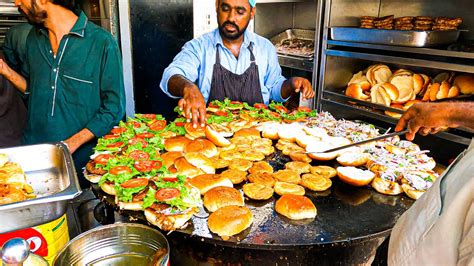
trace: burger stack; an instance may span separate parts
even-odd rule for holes
[[[417,16],[415,19],[414,26],[414,30],[420,30],[424,31],[431,30],[432,28],[433,23],[433,19],[432,17],[424,16]]]
[[[371,16],[363,16],[360,18],[361,28],[367,28],[371,29],[376,27],[374,25],[374,20],[378,18]]]
[[[414,26],[413,22],[414,18],[414,17],[409,16],[405,16],[403,17],[395,18],[394,21],[395,21],[394,25],[394,29],[399,30],[413,30]]]
[[[394,23],[394,16],[392,15],[388,15],[390,16],[386,16],[378,18],[377,17],[374,21],[374,24],[375,28],[380,29],[384,29],[389,30],[393,29]]]
[[[438,17],[434,20],[434,23],[432,29],[433,30],[438,30],[442,31],[449,30],[457,30],[458,26],[462,23],[462,19],[460,18],[439,17]]]

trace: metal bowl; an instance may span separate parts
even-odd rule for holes
[[[169,245],[167,239],[158,231],[147,226],[138,224],[124,223],[118,223],[96,228],[81,234],[72,240],[61,250],[53,261],[53,265],[169,265]]]

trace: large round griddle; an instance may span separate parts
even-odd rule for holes
[[[246,199],[246,204],[251,210],[254,220],[251,227],[225,241],[215,234],[210,232],[207,225],[207,218],[194,216],[187,227],[176,231],[201,242],[226,246],[251,249],[286,250],[307,246],[317,246],[321,248],[338,246],[351,245],[368,241],[375,238],[379,239],[387,236],[401,214],[407,210],[414,201],[403,195],[397,196],[389,196],[380,194],[368,186],[357,188],[342,183],[337,177],[333,177],[333,187],[323,192],[313,192],[307,189],[305,195],[311,199],[317,208],[317,215],[315,219],[294,221],[279,214],[274,210],[274,204],[278,198],[276,194],[270,199],[266,201],[257,201]],[[114,197],[104,193],[96,184],[92,187],[98,198],[107,205],[111,206],[122,215],[128,216],[130,220],[147,224],[143,211],[135,211],[119,210],[114,201]],[[267,160],[275,170],[282,169],[285,163],[289,161],[288,157],[277,152]],[[330,162],[326,164],[335,166],[335,162]],[[237,190],[242,188],[238,185]]]

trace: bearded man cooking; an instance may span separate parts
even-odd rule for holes
[[[216,0],[216,7],[218,28],[213,31],[186,43],[170,65],[165,69],[160,85],[161,89],[169,96],[173,98],[182,98],[178,105],[183,110],[188,121],[192,120],[194,127],[199,123],[204,127],[206,116],[206,103],[215,100],[222,100],[227,97],[232,100],[246,102],[251,105],[262,102],[268,104],[270,100],[281,102],[285,101],[294,93],[301,92],[304,99],[312,98],[315,94],[309,81],[305,78],[297,77],[286,79],[282,76],[275,48],[269,40],[247,30],[250,20],[254,18],[256,10],[256,0]]]

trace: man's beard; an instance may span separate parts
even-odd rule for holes
[[[35,25],[43,25],[44,22],[47,17],[47,15],[46,11],[37,11],[36,8],[36,0],[32,0],[31,3],[31,8],[26,11],[26,12],[22,9],[19,7],[18,9],[21,14],[27,19],[30,24]]]
[[[218,27],[220,34],[222,37],[228,40],[235,40],[239,38],[239,37],[243,35],[249,24],[250,20],[249,20],[243,29],[241,31],[237,25],[231,22],[227,21]],[[231,25],[235,28],[235,32],[231,33],[230,33],[225,30],[225,26],[227,25]]]

